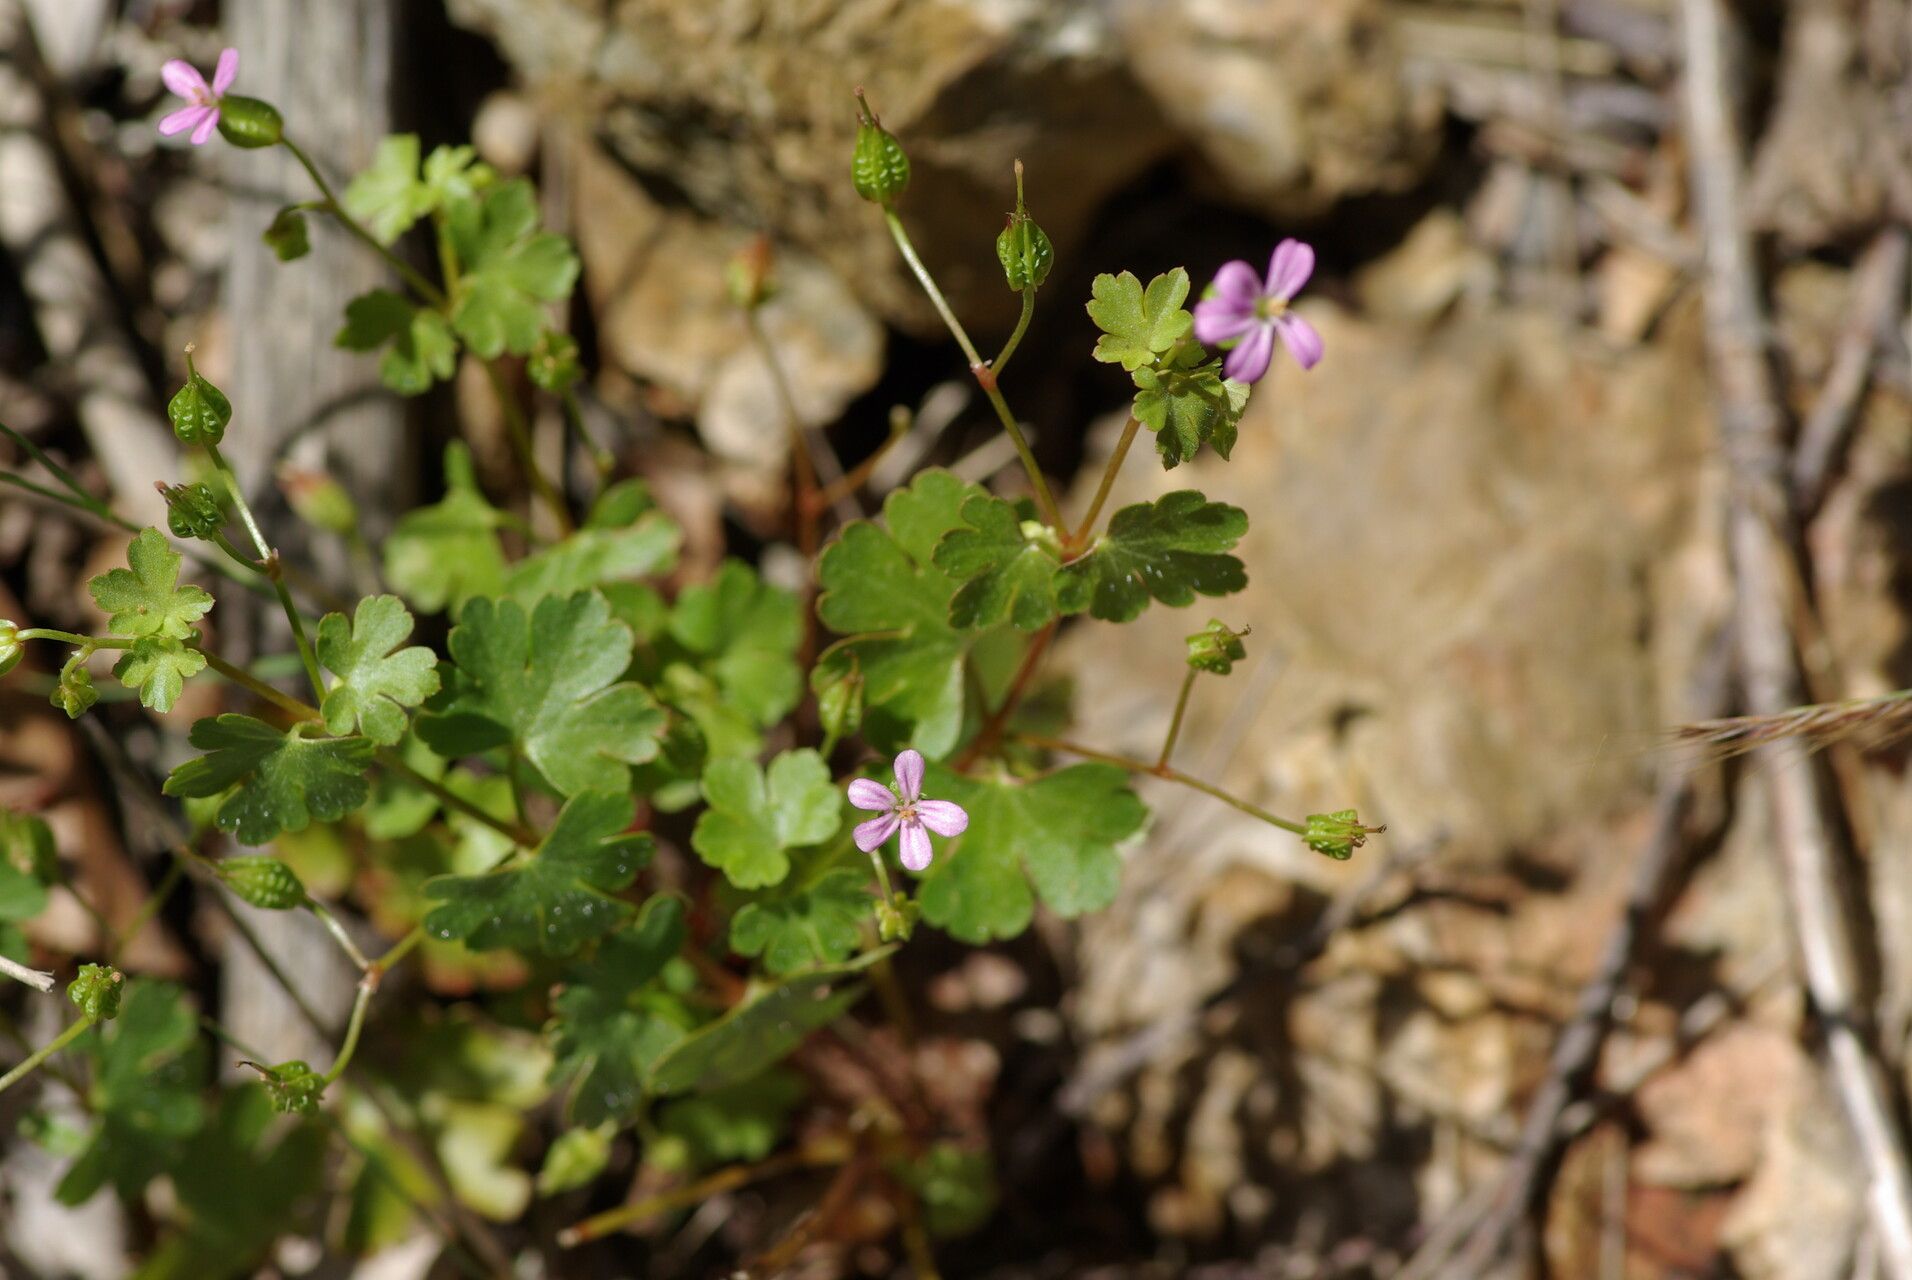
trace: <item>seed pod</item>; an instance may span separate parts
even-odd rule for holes
[[[123,975],[113,967],[89,963],[81,966],[79,973],[67,989],[68,998],[86,1016],[96,1022],[109,1021],[118,1015],[125,986]]]
[[[0,618],[0,677],[13,669],[22,659],[24,646],[18,635],[19,628],[14,622]]]
[[[1046,234],[1027,212],[1023,194],[1023,168],[1019,159],[1015,164],[1017,192],[1016,210],[1009,215],[1005,228],[997,237],[996,250],[1010,290],[1019,293],[1028,288],[1038,287],[1046,280],[1054,261],[1053,245]]]
[[[158,487],[168,506],[168,525],[176,537],[211,541],[224,523],[224,515],[211,489],[204,483],[170,486],[159,482]]]
[[[854,188],[862,198],[880,204],[888,205],[907,188],[910,178],[910,163],[898,140],[882,127],[859,89],[857,96],[859,107],[859,124],[853,156],[852,175]]]
[[[218,129],[228,142],[241,148],[256,149],[277,145],[283,138],[283,120],[276,108],[261,100],[240,95],[227,94],[219,102],[220,113]]]
[[[250,856],[223,860],[214,869],[220,879],[233,894],[252,906],[268,910],[287,910],[303,906],[307,900],[307,894],[297,875],[281,860],[265,857]]]
[[[307,1115],[316,1113],[322,1100],[327,1081],[303,1060],[290,1060],[270,1067],[248,1064],[259,1070],[273,1110],[281,1114]]]

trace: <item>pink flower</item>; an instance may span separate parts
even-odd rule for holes
[[[857,825],[853,834],[856,845],[867,854],[880,849],[893,833],[901,829],[901,863],[911,871],[920,872],[928,867],[933,856],[928,832],[952,838],[965,832],[969,820],[966,811],[955,802],[924,799],[921,795],[925,766],[924,756],[909,748],[897,756],[894,763],[896,792],[871,779],[855,779],[848,784],[848,797],[856,808],[877,811],[882,815]]]
[[[1246,261],[1234,260],[1222,265],[1213,282],[1214,296],[1199,302],[1194,309],[1194,332],[1198,340],[1209,347],[1233,340],[1236,344],[1224,360],[1224,377],[1253,384],[1264,376],[1270,366],[1276,334],[1304,370],[1312,368],[1322,357],[1324,343],[1313,325],[1290,309],[1291,300],[1309,279],[1316,259],[1310,245],[1291,238],[1282,240],[1273,252],[1265,282]]]
[[[227,48],[221,52],[210,86],[198,70],[183,60],[173,59],[164,64],[161,74],[166,87],[173,93],[187,100],[188,105],[167,115],[159,122],[158,129],[162,135],[170,136],[192,129],[191,143],[201,145],[210,139],[220,120],[220,100],[231,87],[236,77],[238,54],[236,48]]]

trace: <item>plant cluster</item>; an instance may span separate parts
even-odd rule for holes
[[[1125,846],[1148,825],[1135,777],[1170,779],[1289,831],[1324,855],[1346,859],[1370,832],[1350,810],[1289,821],[1172,766],[1194,682],[1230,674],[1246,634],[1213,620],[1190,635],[1173,724],[1156,760],[1134,760],[1058,737],[1067,712],[1030,698],[1044,656],[1065,618],[1116,624],[1244,589],[1246,512],[1188,489],[1105,513],[1115,476],[1143,428],[1171,469],[1207,447],[1225,459],[1278,336],[1305,368],[1321,358],[1320,336],[1288,306],[1313,266],[1308,246],[1284,241],[1265,276],[1231,262],[1191,313],[1187,271],[1097,276],[1087,311],[1102,334],[1092,355],[1133,378],[1133,411],[1089,508],[1066,521],[1005,397],[1003,379],[1055,257],[1021,192],[995,247],[1022,318],[996,358],[984,359],[923,266],[898,214],[910,161],[863,102],[850,173],[948,326],[1026,469],[1029,497],[1008,497],[933,467],[884,497],[880,518],[819,528],[835,498],[868,482],[865,464],[829,492],[813,474],[792,412],[796,540],[815,554],[813,586],[786,591],[740,560],[668,594],[680,530],[599,446],[596,491],[576,508],[533,456],[517,369],[582,432],[578,344],[552,320],[580,276],[574,247],[541,225],[535,190],[479,164],[472,149],[386,138],[368,168],[336,191],[267,103],[233,94],[237,58],[228,50],[210,83],[183,62],[167,66],[166,85],[187,100],[159,129],[290,152],[312,177],[314,197],[274,216],[263,239],[289,265],[310,252],[312,219],[333,223],[389,263],[396,281],[347,305],[336,343],[374,357],[386,387],[417,396],[472,360],[488,375],[538,513],[535,523],[492,503],[461,446],[445,455],[443,498],[402,516],[378,552],[386,592],[335,606],[272,547],[220,447],[244,419],[192,361],[167,413],[203,470],[163,482],[169,528],[130,526],[19,435],[52,480],[5,479],[126,527],[126,562],[87,584],[106,621],[97,635],[0,622],[0,673],[32,642],[68,647],[50,697],[74,719],[98,702],[92,657],[112,651],[112,677],[153,713],[172,712],[189,681],[224,680],[242,709],[198,720],[163,788],[195,825],[149,909],[188,871],[254,908],[315,914],[363,976],[332,1062],[267,1062],[196,1013],[181,988],[88,963],[67,990],[78,1016],[0,1081],[0,1091],[47,1064],[80,1086],[86,1125],[39,1119],[41,1141],[72,1159],[58,1194],[75,1203],[108,1186],[130,1198],[169,1173],[176,1206],[153,1275],[243,1272],[329,1176],[344,1178],[346,1243],[370,1249],[422,1220],[474,1271],[497,1267],[448,1202],[498,1220],[600,1181],[620,1147],[683,1179],[675,1191],[585,1217],[562,1237],[575,1244],[779,1168],[826,1167],[891,1191],[909,1246],[979,1224],[990,1208],[989,1157],[879,1098],[834,1123],[793,1129],[810,1087],[788,1061],[811,1033],[841,1022],[919,929],[978,944],[1017,937],[1042,907],[1075,918],[1114,900]],[[7,815],[0,836],[0,948],[29,976],[19,923],[43,908],[60,872],[44,823]],[[229,590],[260,592],[283,612],[292,652],[243,666],[220,656],[202,628],[219,597],[181,576],[188,555]],[[382,982],[412,952],[490,993],[453,1010],[385,1010],[375,1021],[407,1051],[377,1064],[357,1056]],[[752,333],[776,282],[763,253],[733,263],[733,293]],[[556,1090],[563,1123],[525,1169],[526,1111]],[[210,1037],[226,1039],[258,1083],[210,1092]],[[207,857],[211,831],[272,853]],[[429,275],[398,250],[414,234],[436,251]],[[660,859],[660,828],[679,832],[694,859]],[[332,528],[353,527],[348,498],[331,487]],[[343,850],[344,874],[311,850]]]

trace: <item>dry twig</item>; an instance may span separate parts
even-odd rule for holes
[[[1788,622],[1788,587],[1797,580],[1794,525],[1786,494],[1781,412],[1766,348],[1766,323],[1741,210],[1741,163],[1724,60],[1726,30],[1720,0],[1681,0],[1691,171],[1705,247],[1707,338],[1718,403],[1720,440],[1731,480],[1728,540],[1737,589],[1736,633],[1749,712],[1776,715],[1802,702],[1800,671]],[[1869,1206],[1889,1276],[1912,1280],[1912,1174],[1884,1075],[1862,1030],[1867,1014],[1855,997],[1854,938],[1840,899],[1834,835],[1818,773],[1800,741],[1781,738],[1760,744],[1754,752],[1772,809],[1774,834],[1784,871],[1808,993],[1826,1037],[1833,1080],[1844,1104],[1871,1183]]]

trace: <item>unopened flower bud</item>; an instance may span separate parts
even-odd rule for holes
[[[14,622],[0,618],[0,677],[13,669],[22,659],[24,646],[19,637],[19,628]]]
[[[359,511],[345,488],[327,473],[283,463],[275,474],[278,485],[294,513],[307,524],[341,537],[350,537],[358,530]]]
[[[316,1113],[326,1088],[326,1079],[302,1060],[290,1060],[268,1067],[255,1063],[245,1063],[259,1072],[273,1110],[281,1114],[307,1115]]]
[[[856,94],[859,107],[859,123],[853,155],[852,176],[854,188],[863,199],[887,206],[907,188],[910,178],[910,163],[898,140],[883,128],[859,89]]]
[[[773,280],[774,253],[771,241],[765,235],[758,235],[731,257],[726,266],[726,285],[732,303],[745,311],[752,311],[763,305],[775,292]]]
[[[885,943],[906,941],[911,937],[915,925],[920,917],[920,909],[915,902],[906,897],[893,904],[887,900],[879,900],[875,908],[880,941]]]
[[[577,343],[569,334],[555,330],[545,330],[540,335],[527,360],[527,372],[533,383],[541,389],[555,395],[562,395],[578,383],[583,375]]]
[[[49,704],[63,711],[70,720],[76,720],[97,702],[98,694],[89,671],[84,664],[92,651],[88,648],[76,651],[63,666],[54,688],[49,696]]]

